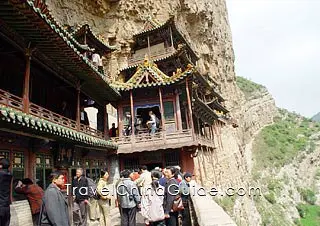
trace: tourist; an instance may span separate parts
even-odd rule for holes
[[[140,197],[138,189],[136,185],[129,177],[132,171],[128,170],[124,170],[122,173],[123,177],[124,177],[117,187],[117,194],[119,199],[119,203],[121,208],[121,226],[136,226],[136,216],[137,210],[141,208],[140,201]]]
[[[10,166],[9,160],[1,157],[0,162],[0,185],[1,183],[0,190],[0,226],[9,226],[10,222],[10,216],[11,218],[10,211],[10,205],[12,201],[11,188],[13,182],[13,178],[11,174],[8,170]]]
[[[95,53],[92,54],[92,59],[93,65],[97,67],[97,68],[101,65],[102,67],[102,64],[101,59],[99,54],[95,52]]]
[[[149,111],[150,120],[146,122],[148,123],[147,124],[150,129],[150,134],[154,134],[155,133],[157,129],[156,124],[156,118],[155,114],[151,111]]]
[[[40,226],[70,226],[68,211],[68,203],[66,197],[62,194],[61,190],[64,186],[64,176],[60,171],[55,172],[51,173],[50,177],[51,183],[46,190],[44,194],[43,201],[40,214]]]
[[[139,177],[140,179],[139,169],[134,169],[134,170],[130,175],[131,180],[134,181],[136,181]]]
[[[25,194],[29,202],[31,209],[32,217],[34,226],[35,224],[36,226],[39,220],[40,211],[42,204],[42,200],[44,193],[43,189],[36,184],[33,183],[31,179],[27,178],[26,178],[21,181],[19,181],[15,189],[16,192],[19,193]]]
[[[151,189],[147,190],[145,195],[146,199],[145,205],[141,205],[141,215],[147,219],[150,226],[164,226],[165,224],[164,218],[165,220],[163,205],[163,199],[164,187],[159,184],[159,179],[160,179],[162,175],[160,171],[152,171],[151,174],[152,178]]]
[[[116,137],[117,135],[117,128],[115,127],[115,123],[112,123],[112,126],[109,131],[109,136],[112,137]]]
[[[80,209],[80,216],[76,215],[74,217],[74,223],[79,226],[86,226],[87,224],[87,218],[88,210],[87,206],[89,202],[88,203],[88,198],[89,198],[88,194],[83,194],[85,193],[85,189],[89,189],[88,187],[88,183],[87,179],[83,176],[83,169],[79,167],[76,171],[76,178],[73,180],[72,185],[73,190],[75,198],[74,201],[75,201],[74,205],[75,209]],[[80,191],[81,188],[81,193]]]
[[[165,168],[163,169],[162,170],[162,176],[159,181],[159,183],[161,186],[165,186],[165,185],[167,181],[166,172],[166,168]]]
[[[143,188],[147,186],[150,186],[152,182],[151,175],[151,173],[147,170],[147,166],[143,165],[144,166],[140,166],[139,169],[141,173],[139,178],[135,180],[136,185],[139,187],[139,188],[141,192]]]
[[[184,178],[182,182],[179,185],[179,189],[183,204],[184,208],[184,209],[182,212],[182,214],[183,226],[187,226],[191,225],[190,218],[189,206],[190,192],[190,183],[192,178],[192,174],[187,172],[187,173],[184,174],[183,178]]]
[[[111,194],[110,196],[111,190],[112,190],[111,185],[108,184],[109,174],[108,172],[103,172],[103,177],[101,178],[100,179],[97,186],[97,193],[99,194],[99,198],[98,203],[100,210],[101,214],[100,221],[100,226],[111,226],[111,220],[109,214],[110,214],[111,206]]]
[[[172,211],[172,207],[177,195],[178,183],[176,179],[177,177],[177,169],[174,167],[167,167],[166,169],[166,173],[167,181],[165,185],[164,202],[164,210],[166,221],[166,226],[174,226],[178,225],[178,212],[174,212]]]

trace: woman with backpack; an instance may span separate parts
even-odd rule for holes
[[[159,184],[159,180],[163,174],[159,171],[152,171],[151,174],[152,179],[151,188],[146,191],[144,205],[142,205],[141,214],[149,221],[149,225],[152,226],[165,226],[165,223],[164,218],[165,220],[163,205],[163,201],[164,187]]]

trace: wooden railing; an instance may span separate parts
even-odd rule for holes
[[[23,103],[22,98],[19,97],[9,93],[5,91],[0,89],[0,104],[2,104],[9,107],[22,111],[23,109]]]
[[[59,125],[64,126],[68,128],[82,132],[88,135],[104,139],[104,135],[103,132],[97,130],[85,125],[81,124],[80,123],[80,128],[78,129],[76,121],[73,120],[60,115],[44,108],[33,103],[30,103],[29,108],[29,114],[36,116],[42,119],[44,119]],[[23,102],[22,98],[0,89],[0,104],[21,111],[23,111]]]
[[[141,148],[152,147],[152,148],[163,147],[166,145],[180,145],[182,146],[189,142],[193,142],[193,138],[192,131],[190,130],[182,130],[184,131],[179,131],[171,133],[167,133],[164,131],[158,132],[152,135],[148,133],[136,134],[138,135],[131,136],[127,136],[117,137],[114,139],[117,144],[119,147],[119,151],[122,152],[121,148],[125,150],[122,151],[131,151],[126,149],[138,150],[137,151]]]
[[[167,56],[171,54],[175,51],[175,48],[173,47],[170,47],[163,49],[156,52],[152,52],[151,54],[151,58],[155,59]],[[136,58],[133,54],[132,56],[128,58],[128,66],[130,66],[144,62],[145,56],[136,56]]]

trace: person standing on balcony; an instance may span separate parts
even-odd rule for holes
[[[155,114],[151,111],[149,111],[150,120],[146,122],[148,123],[147,124],[150,129],[150,134],[154,134],[155,133],[157,129],[156,124],[156,118]]]
[[[112,126],[109,131],[109,136],[112,137],[116,137],[117,135],[117,128],[115,128],[115,123],[112,123]]]
[[[10,205],[12,201],[12,194],[11,196],[13,178],[11,174],[8,170],[10,166],[9,160],[4,158],[3,158],[1,159],[0,160],[0,185],[1,183],[0,190],[0,226],[9,226],[10,222],[10,216],[11,218],[10,211]]]
[[[97,67],[97,69],[100,65],[100,63],[102,67],[102,61],[99,54],[95,52],[95,53],[92,54],[92,59],[93,65]]]

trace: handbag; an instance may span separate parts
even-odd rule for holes
[[[184,210],[184,206],[180,195],[177,195],[173,203],[172,207],[172,211],[174,212],[178,212]]]

